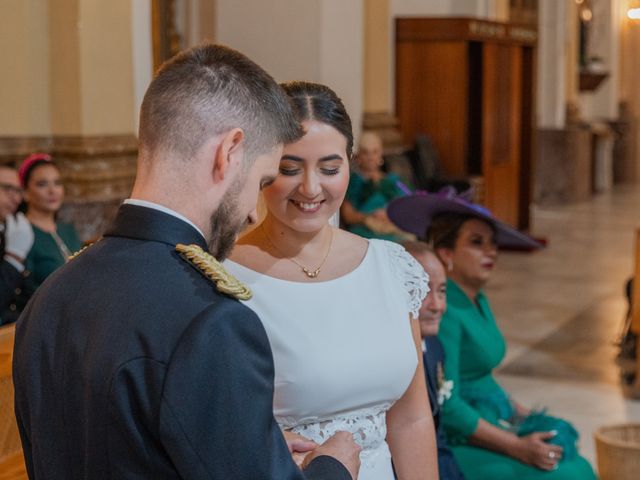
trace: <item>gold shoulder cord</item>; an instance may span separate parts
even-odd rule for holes
[[[239,300],[249,300],[252,296],[251,290],[230,274],[225,269],[212,255],[206,252],[197,245],[190,245],[178,244],[175,249],[183,258],[193,265],[206,277],[215,283],[217,290]]]
[[[96,243],[97,242],[93,242],[83,247],[79,250],[69,256],[68,255],[67,262],[72,260],[79,256],[82,253],[87,249]]]

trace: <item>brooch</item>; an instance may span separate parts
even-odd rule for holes
[[[454,385],[454,382],[451,380],[446,380],[441,362],[437,362],[437,383],[438,387],[437,396],[438,403],[441,407],[447,399],[448,400],[451,397]]]
[[[178,244],[175,249],[181,256],[199,270],[204,276],[212,281],[216,286],[217,290],[239,300],[249,300],[252,296],[251,290],[230,274],[226,270],[218,260],[210,254],[206,252],[200,247],[196,245],[190,245]]]

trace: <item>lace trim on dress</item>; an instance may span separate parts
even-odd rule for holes
[[[291,417],[276,417],[282,429],[289,430],[317,443],[321,444],[339,431],[347,431],[353,434],[355,440],[362,448],[360,458],[363,467],[371,466],[381,454],[390,459],[390,453],[385,441],[387,431],[386,426],[386,412],[392,404],[390,402],[375,406],[356,410],[341,414],[337,414],[329,419],[324,420],[313,417],[302,419]]]
[[[388,241],[384,241],[390,256],[391,265],[399,277],[403,279],[404,284],[408,297],[408,310],[414,319],[418,318],[420,308],[424,299],[429,291],[428,281],[429,281],[428,275],[420,264],[401,245]]]

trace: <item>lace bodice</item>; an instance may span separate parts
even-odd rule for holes
[[[428,290],[426,273],[400,245],[380,240],[370,240],[366,256],[357,268],[345,276],[326,282],[304,283],[281,280],[258,273],[229,261],[225,264],[229,271],[249,286],[255,295],[246,304],[258,313],[265,327],[273,352],[275,368],[274,414],[282,428],[291,430],[319,443],[341,430],[351,431],[363,449],[361,455],[362,465],[359,480],[393,480],[393,475],[386,438],[386,412],[408,387],[417,366],[417,358],[408,315],[417,315],[421,303]]]
[[[337,414],[330,418],[322,420],[310,419],[308,423],[298,420],[279,417],[277,419],[282,428],[295,432],[319,444],[325,441],[339,431],[347,431],[352,433],[355,440],[362,448],[361,461],[362,466],[366,468],[372,468],[380,458],[389,459],[390,453],[385,441],[387,429],[386,424],[386,412],[390,406],[389,402],[376,406],[355,410],[342,414]]]

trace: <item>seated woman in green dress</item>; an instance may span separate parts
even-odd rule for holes
[[[428,238],[448,271],[447,292],[447,308],[438,334],[446,354],[445,379],[453,381],[451,396],[443,405],[441,415],[443,425],[456,459],[466,478],[472,480],[581,479],[590,480],[596,478],[591,466],[577,451],[577,433],[568,422],[527,408],[514,400],[497,382],[492,373],[504,358],[506,347],[505,341],[496,323],[483,289],[497,263],[497,246],[535,249],[541,246],[533,239],[497,220],[486,209],[449,194],[419,194],[394,201],[389,207],[389,215],[399,227]]]
[[[52,273],[58,268],[66,263],[70,255],[79,250],[82,244],[73,226],[68,224],[57,221],[57,213],[61,207],[64,199],[64,188],[59,170],[48,154],[34,154],[26,158],[19,170],[19,175],[24,191],[24,199],[26,210],[26,216],[32,225],[35,238],[33,246],[26,259],[25,266],[30,273],[25,285],[25,296],[29,296]]]
[[[361,136],[356,157],[358,171],[351,172],[347,193],[340,212],[341,220],[349,231],[366,238],[377,238],[399,242],[412,239],[410,235],[399,230],[388,218],[386,212],[387,205],[391,200],[410,193],[398,176],[392,173],[385,173],[381,168],[383,164],[383,147],[381,139],[375,132],[365,131]]]

